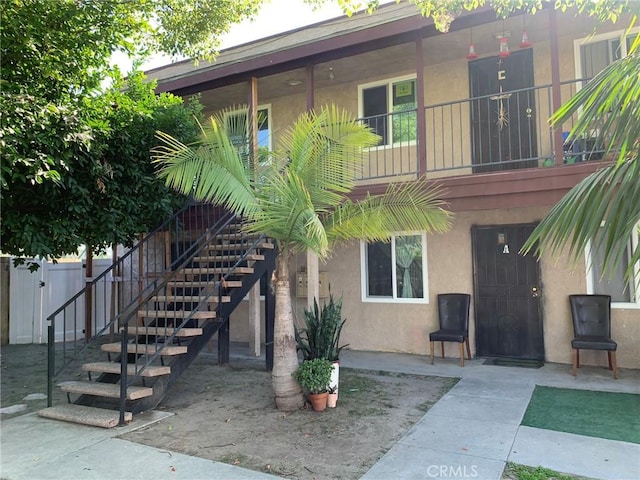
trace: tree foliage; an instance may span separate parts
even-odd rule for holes
[[[636,0],[557,0],[550,2],[543,0],[396,0],[396,3],[406,2],[414,4],[423,16],[432,18],[437,29],[442,32],[447,32],[455,18],[465,11],[471,11],[485,7],[490,7],[495,11],[498,17],[505,18],[510,14],[516,11],[525,11],[531,13],[535,13],[543,8],[545,4],[552,3],[554,8],[564,11],[570,8],[575,8],[579,13],[590,15],[602,21],[616,21],[622,14],[630,12],[640,13],[640,3]],[[363,8],[370,13],[377,9],[380,5],[380,0],[335,0],[346,14],[351,15]],[[304,0],[315,8],[325,4],[329,0]]]
[[[156,178],[150,159],[150,151],[156,143],[155,130],[167,130],[186,141],[197,139],[199,128],[196,118],[200,113],[199,103],[184,105],[182,99],[169,94],[155,95],[153,83],[143,83],[142,75],[134,75],[124,84],[117,84],[103,95],[85,100],[81,108],[73,110],[67,105],[59,106],[27,95],[2,93],[0,107],[4,113],[0,139],[3,151],[2,180],[2,221],[0,228],[2,252],[21,257],[43,256],[53,258],[76,252],[79,245],[88,243],[96,252],[113,243],[130,244],[137,234],[148,231],[173,210],[180,199]],[[42,181],[54,169],[61,173],[52,181]]]
[[[193,117],[200,110],[194,105],[183,105],[182,100],[169,95],[155,96],[152,84],[146,85],[135,75],[127,85],[120,83],[119,73],[109,62],[114,51],[121,50],[134,55],[156,52],[209,58],[216,52],[219,36],[234,23],[255,13],[262,0],[201,0],[156,0],[134,1],[108,0],[3,0],[0,4],[2,23],[0,30],[1,81],[0,106],[0,199],[2,203],[1,252],[19,256],[57,257],[75,251],[80,244],[89,243],[96,249],[113,242],[129,243],[135,235],[147,230],[170,211],[176,196],[154,178],[148,152],[154,145],[154,130],[162,129],[185,141],[195,138],[199,128]],[[103,84],[108,77],[114,83],[106,92]]]

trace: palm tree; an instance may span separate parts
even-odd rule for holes
[[[612,63],[597,75],[552,116],[552,125],[561,125],[576,115],[578,118],[571,132],[571,138],[580,138],[596,129],[608,142],[606,153],[617,156],[616,162],[602,168],[585,178],[569,191],[552,209],[536,228],[522,250],[527,251],[536,248],[539,253],[548,251],[554,256],[567,247],[572,261],[578,261],[589,243],[592,248],[603,248],[603,272],[610,274],[620,262],[627,248],[628,240],[640,222],[640,36],[638,33],[627,56]],[[640,262],[640,245],[636,245],[630,256],[626,277],[632,279],[634,263]]]
[[[274,359],[272,379],[277,409],[292,410],[303,406],[302,390],[292,375],[298,367],[289,281],[288,265],[291,256],[311,250],[322,259],[327,258],[335,244],[352,239],[372,241],[388,240],[393,232],[408,231],[444,232],[450,227],[450,215],[439,198],[441,191],[422,180],[408,184],[392,184],[384,194],[355,201],[348,196],[355,186],[354,176],[363,163],[362,148],[375,146],[380,139],[369,128],[335,107],[326,107],[318,112],[303,113],[281,136],[279,150],[271,153],[266,161],[256,161],[241,153],[232,140],[239,135],[232,133],[224,112],[213,116],[198,145],[187,146],[165,134],[159,133],[165,145],[154,153],[160,174],[170,186],[199,200],[219,203],[245,219],[247,231],[266,234],[277,243],[279,249],[275,277],[275,294]]]

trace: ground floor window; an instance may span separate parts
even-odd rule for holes
[[[363,243],[361,249],[362,269],[363,301],[394,301],[415,303],[426,302],[428,298],[427,289],[426,260],[426,235],[413,234],[399,234],[392,236],[389,242],[383,242]]]
[[[629,267],[633,251],[638,245],[638,227],[628,240],[627,247],[620,261],[612,272],[603,272],[604,249],[600,246],[596,248],[588,247],[587,252],[587,294],[603,294],[612,296],[612,303],[623,307],[636,306],[640,307],[640,264],[633,265],[633,275],[625,280],[625,273]]]

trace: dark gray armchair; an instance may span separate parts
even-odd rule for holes
[[[611,339],[611,297],[607,295],[569,295],[574,333],[574,339],[570,342],[573,350],[573,363],[572,374],[576,376],[580,361],[580,349],[586,349],[607,351],[609,368],[613,373],[614,378],[618,379],[618,374],[616,357],[617,343]]]

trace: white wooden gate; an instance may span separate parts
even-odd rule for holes
[[[79,261],[54,263],[40,262],[40,268],[35,272],[30,272],[26,266],[11,267],[10,277],[9,342],[13,344],[20,343],[47,343],[47,317],[83,288],[85,283],[83,263]],[[66,326],[60,322],[56,326],[56,341],[61,340],[65,337],[72,338],[80,336],[84,328],[85,310],[82,298],[67,314],[69,320]],[[97,289],[94,301],[93,330],[95,332],[104,326],[109,317],[108,308],[102,308],[110,303],[111,288]],[[110,266],[110,260],[94,260],[93,272],[96,277]]]

